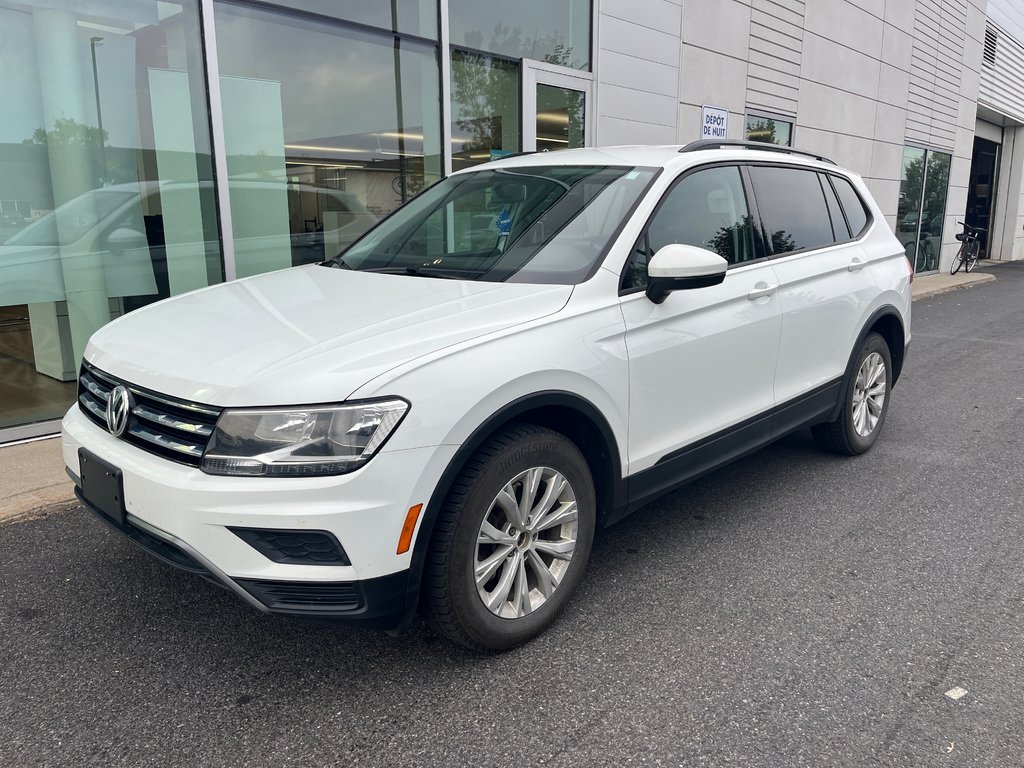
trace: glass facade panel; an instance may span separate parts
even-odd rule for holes
[[[215,8],[236,267],[240,277],[333,257],[383,216],[442,176],[438,48],[388,33],[376,33],[292,14],[220,2]]]
[[[950,154],[913,147],[905,147],[897,216],[896,233],[917,272],[932,271],[938,269],[951,159]]]
[[[520,0],[514,3],[481,2],[481,0],[449,0],[450,38],[452,45],[498,54],[516,59],[526,58],[583,70],[590,70],[591,16],[591,0]]]
[[[777,119],[752,115],[747,115],[746,120],[746,139],[750,141],[757,141],[785,146],[791,146],[793,123]]]
[[[0,428],[59,418],[74,400],[78,366],[89,336],[114,317],[155,300],[224,279],[215,209],[206,96],[196,4],[143,0],[126,3],[89,3],[80,13],[72,3],[0,2],[0,258]]]
[[[951,154],[929,151],[922,209],[920,241],[922,245],[918,250],[918,255],[914,269],[919,272],[938,270],[951,162]]]
[[[438,35],[438,0],[391,0],[385,3],[378,0],[276,0],[274,4],[314,14],[332,17],[339,20],[372,26],[391,31],[406,33],[436,40]]]
[[[551,151],[584,146],[584,126],[585,94],[580,91],[543,84],[537,84],[536,116],[536,151]]]
[[[453,171],[485,162],[521,150],[520,113],[520,69],[518,64],[475,53],[453,51],[451,63],[452,137]]]

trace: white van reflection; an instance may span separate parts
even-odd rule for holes
[[[65,300],[69,283],[72,291],[99,289],[99,275],[108,298],[140,297],[139,304],[223,280],[220,245],[216,235],[213,182],[144,182],[117,185],[88,191],[36,220],[0,245],[0,306]],[[280,182],[234,181],[230,184],[233,203],[259,212],[263,203],[275,206],[275,220],[288,219],[290,232],[261,233],[255,237],[235,237],[235,252],[240,274],[317,262],[335,255],[379,220],[351,192],[297,183],[287,184],[287,194],[303,201],[309,211],[280,211],[283,190]]]

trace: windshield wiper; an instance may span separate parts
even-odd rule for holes
[[[449,273],[449,270],[439,270],[409,265],[404,267],[381,267],[362,270],[361,271],[386,274],[391,274],[437,278],[446,279],[461,279]]]
[[[321,262],[320,266],[325,266],[343,269],[353,269],[349,265],[345,263],[343,259],[339,254],[329,259]]]

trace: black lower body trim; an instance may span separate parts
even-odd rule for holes
[[[827,383],[775,409],[772,421],[772,440],[776,439],[805,426],[832,420],[842,392],[843,380],[839,378]]]
[[[165,563],[181,570],[210,579],[218,583],[209,570],[193,557],[172,543],[159,538],[127,521],[122,525],[101,512],[83,497],[80,488],[76,486],[75,493],[80,502],[105,524],[151,555]]]
[[[204,578],[221,587],[229,589],[265,612],[324,620],[334,623],[351,623],[378,629],[397,629],[402,623],[405,611],[409,574],[407,570],[372,579],[344,582],[277,581],[250,579],[234,579],[212,571],[183,549],[145,529],[131,523],[131,514],[122,526],[105,515],[82,497],[80,488],[76,487],[75,492],[82,505],[108,526],[148,553],[168,565]]]
[[[627,478],[629,500],[623,517],[656,498],[686,483],[712,471],[732,461],[757,450],[771,441],[772,413],[762,415],[663,458],[655,466]]]
[[[258,600],[272,613],[310,618],[333,622],[354,623],[364,626],[382,629],[395,629],[402,623],[409,572],[402,571],[381,577],[351,582],[324,582],[236,579],[236,583]]]
[[[609,524],[624,517],[652,500],[737,459],[755,452],[773,441],[799,428],[829,420],[839,404],[843,388],[843,378],[838,378],[784,404],[664,456],[656,465],[626,478],[628,502],[620,514],[611,517]]]

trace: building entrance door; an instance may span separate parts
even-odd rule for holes
[[[592,145],[592,102],[593,82],[591,74],[539,62],[523,60],[523,150],[528,151],[551,151]]]
[[[989,140],[975,137],[968,192],[965,222],[970,226],[985,229],[979,238],[981,246],[980,258],[990,258],[990,235],[998,160],[999,144]]]

